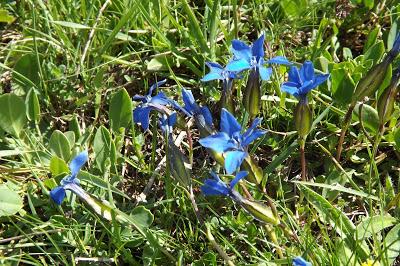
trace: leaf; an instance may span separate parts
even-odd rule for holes
[[[51,21],[55,24],[65,27],[76,29],[91,29],[91,27],[85,25],[72,22],[64,21]]]
[[[361,110],[361,118],[363,125],[366,129],[368,129],[374,133],[376,133],[379,127],[379,120],[378,113],[376,109],[366,104],[362,104],[362,108],[360,108],[361,104],[357,104],[354,109],[353,116],[353,120],[359,121],[360,113],[360,111]]]
[[[14,94],[5,94],[0,97],[0,127],[5,131],[13,136],[18,137],[26,123],[26,117],[25,104],[23,100],[19,97]]]
[[[378,64],[385,51],[385,47],[383,41],[379,41],[372,46],[365,52],[363,61],[365,62],[369,60],[373,60],[373,65],[374,65]]]
[[[17,192],[10,189],[7,185],[1,183],[0,188],[0,217],[3,216],[10,216],[15,214],[23,208],[23,203],[22,199]]]
[[[7,10],[1,9],[0,10],[0,22],[9,23],[9,24],[15,21],[15,18],[9,14]]]
[[[147,70],[150,71],[164,71],[168,70],[168,66],[174,65],[175,64],[173,59],[171,56],[165,55],[158,55],[154,57],[147,63]]]
[[[331,88],[333,96],[333,99],[337,102],[343,105],[350,103],[355,88],[355,84],[352,78],[349,74],[347,70],[344,68],[340,68],[338,69],[333,69],[331,72],[331,78],[332,84]]]
[[[69,161],[71,154],[71,147],[68,138],[60,131],[59,130],[55,130],[52,134],[49,141],[49,146],[51,151],[56,155],[61,158],[65,161]]]
[[[392,265],[400,253],[400,224],[398,224],[390,230],[386,236],[384,240],[383,244],[386,249],[387,265]]]
[[[154,217],[152,213],[147,209],[143,206],[139,206],[135,208],[132,211],[129,216],[140,228],[144,229],[149,228],[152,223],[153,223]]]
[[[400,127],[398,127],[394,132],[393,136],[394,138],[395,145],[398,151],[400,151]]]
[[[364,45],[363,50],[364,54],[371,46],[375,44],[378,38],[378,35],[381,31],[381,29],[380,25],[377,25],[368,35],[366,43]]]
[[[38,98],[36,93],[34,89],[32,87],[27,94],[25,102],[27,110],[26,114],[29,120],[37,123],[39,121],[40,117],[40,107]]]
[[[3,157],[14,156],[22,154],[27,152],[29,151],[24,151],[18,150],[14,149],[16,150],[0,150],[0,158]]]
[[[95,161],[99,169],[104,173],[109,166],[115,164],[116,156],[116,150],[114,142],[112,141],[110,132],[103,126],[102,126],[97,129],[94,139],[93,144],[93,148],[96,155]]]
[[[388,227],[390,227],[396,224],[396,218],[393,217],[388,214],[386,215],[379,215],[365,218],[361,223],[357,225],[355,235],[356,239],[359,240],[366,239]]]
[[[111,127],[114,133],[120,132],[120,128],[128,128],[132,120],[132,103],[130,97],[128,93],[124,88],[114,93],[111,99],[109,110],[110,119]]]
[[[12,76],[14,81],[20,85],[24,90],[26,92],[33,86],[39,87],[40,83],[39,68],[38,61],[36,55],[32,54],[26,54],[19,59],[16,63],[14,67],[14,71]]]
[[[393,46],[395,40],[398,33],[399,23],[399,19],[397,19],[393,21],[389,33],[387,37],[387,49],[390,50]]]
[[[50,161],[50,171],[52,175],[53,176],[57,176],[63,173],[67,173],[70,171],[66,162],[60,158],[56,156],[53,156]]]

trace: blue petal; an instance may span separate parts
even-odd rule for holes
[[[71,172],[71,176],[76,177],[76,176],[85,163],[87,162],[88,158],[88,153],[85,149],[85,151],[83,151],[74,157],[70,163],[69,166]]]
[[[66,196],[66,194],[65,190],[63,186],[57,186],[57,187],[51,190],[50,192],[50,196],[53,201],[58,205],[62,205],[61,204]]]
[[[316,75],[314,81],[314,87],[318,87],[319,85],[323,83],[329,78],[330,74],[318,74],[320,75]]]
[[[232,48],[231,50],[234,55],[235,59],[243,59],[249,62],[250,62],[252,56],[252,52],[250,47],[246,44],[243,42],[239,40],[233,40],[232,43]]]
[[[247,146],[256,139],[262,136],[267,133],[267,131],[258,129],[255,130],[253,130],[247,137],[243,139],[242,146],[245,147]]]
[[[134,122],[136,123],[140,123],[143,129],[146,130],[148,129],[149,125],[149,115],[152,108],[150,107],[145,107],[137,106],[133,113]]]
[[[231,138],[235,132],[240,132],[241,130],[241,126],[230,112],[224,108],[222,108],[221,113],[221,118],[220,125],[221,131],[227,133]]]
[[[252,55],[255,56],[257,61],[261,58],[265,57],[264,56],[264,34],[263,34],[253,43],[252,48]]]
[[[214,80],[220,80],[225,78],[220,74],[222,73],[209,72],[211,73],[206,74],[201,80],[202,82],[206,82]]]
[[[299,84],[298,85],[299,87],[302,83],[302,80],[301,80],[299,71],[297,67],[293,66],[292,65],[289,69],[288,74],[288,80],[291,82]]]
[[[241,171],[237,173],[235,177],[235,178],[231,181],[230,186],[232,190],[238,182],[243,178],[248,175],[248,172],[246,171]]]
[[[262,80],[266,81],[269,80],[272,74],[272,68],[267,68],[263,66],[260,66],[259,69],[260,76]]]
[[[243,151],[230,151],[225,153],[225,169],[228,174],[231,174],[237,170],[241,165],[244,159],[247,155],[247,153]]]
[[[314,78],[314,69],[313,64],[312,62],[307,60],[307,61],[304,62],[300,70],[300,76],[303,82],[304,82],[315,79]]]
[[[151,96],[154,89],[159,87],[160,86],[164,85],[166,83],[166,79],[162,80],[154,84],[150,87],[148,95]]]
[[[200,138],[199,142],[203,147],[212,149],[213,150],[217,152],[224,152],[231,149],[236,147],[236,145],[232,142],[230,138],[227,134],[223,132],[220,132],[201,139]]]
[[[308,93],[309,92],[314,88],[315,88],[313,81],[312,80],[310,81],[306,81],[303,85],[303,86],[298,89],[298,92],[299,96],[306,96]]]
[[[251,68],[251,65],[248,60],[244,59],[237,59],[239,60],[234,60],[228,63],[225,70],[233,72],[238,72]]]
[[[200,111],[203,116],[206,123],[209,127],[212,127],[213,123],[213,121],[212,116],[210,110],[206,107],[204,106],[200,108],[202,110]]]
[[[247,138],[258,125],[261,124],[262,118],[258,118],[254,119],[254,120],[251,125],[246,131],[243,135],[243,139]]]
[[[182,91],[182,96],[185,106],[183,107],[187,110],[186,111],[193,115],[195,113],[196,113],[199,108],[199,107],[196,103],[192,93],[190,90],[187,90],[183,88]]]
[[[219,71],[219,73],[223,71],[223,67],[219,64],[214,62],[206,62],[206,65],[210,68],[210,72],[214,72],[218,73]]]
[[[400,51],[400,33],[398,33],[396,38],[394,42],[391,50],[390,53],[393,54],[393,55],[395,58]]]
[[[286,82],[281,85],[281,90],[292,95],[297,97],[298,95],[298,88],[293,86],[294,84],[291,82]]]
[[[275,64],[288,65],[292,65],[292,63],[283,56],[277,56],[272,58],[267,61],[268,64]]]
[[[205,180],[204,184],[201,188],[202,192],[205,196],[214,196],[218,195],[225,196],[229,195],[230,191],[230,189],[215,173],[211,172],[213,179],[209,179]]]
[[[299,255],[297,258],[296,256],[293,260],[293,266],[311,266],[313,265],[309,262],[308,262],[301,257]]]
[[[135,101],[139,101],[146,102],[146,97],[144,96],[138,95],[136,95],[131,98]]]
[[[166,106],[165,105],[171,104],[171,100],[168,98],[166,96],[163,92],[161,92],[159,93],[155,96],[151,98],[150,103],[155,104]]]
[[[174,124],[175,125],[177,118],[177,114],[178,113],[174,112],[170,115],[162,114],[160,118],[160,126],[163,132],[169,134],[171,134],[173,129]]]

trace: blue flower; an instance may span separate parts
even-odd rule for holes
[[[324,82],[329,78],[329,74],[321,74],[315,75],[313,63],[310,61],[305,61],[303,65],[301,66],[300,71],[296,66],[291,66],[288,73],[289,77],[287,82],[284,82],[281,86],[281,90],[294,96],[298,98],[302,101],[306,101],[306,97],[308,92],[315,88]]]
[[[189,116],[193,116],[204,121],[207,126],[212,127],[213,124],[212,117],[211,113],[207,107],[201,107],[197,104],[191,91],[183,88],[182,91],[182,96],[184,103],[185,104],[183,108],[188,115],[189,113]]]
[[[249,174],[245,171],[241,171],[236,174],[235,178],[231,181],[229,185],[228,185],[220,179],[218,175],[213,172],[211,172],[211,174],[213,178],[211,179],[206,179],[203,186],[201,186],[201,190],[204,195],[207,196],[228,196],[237,201],[238,197],[237,193],[235,193],[233,189],[238,182],[243,178]]]
[[[399,54],[400,50],[400,33],[398,33],[394,42],[392,48],[389,52],[389,56],[393,58],[394,59]]]
[[[272,68],[268,68],[264,66],[265,62],[264,57],[264,33],[250,46],[243,42],[239,40],[232,40],[232,51],[234,55],[234,59],[226,66],[226,71],[240,72],[244,70],[251,69],[258,71],[262,80],[268,80],[272,74]],[[267,61],[266,63],[273,64],[278,64],[289,65],[291,64],[286,58],[281,56],[277,56]]]
[[[171,135],[173,131],[173,127],[175,124],[177,120],[177,113],[175,112],[174,111],[171,115],[161,114],[160,119],[160,126],[163,132],[169,135]],[[172,140],[171,138],[170,140]]]
[[[136,123],[140,123],[143,129],[147,130],[149,126],[149,117],[151,110],[155,110],[161,113],[168,113],[171,111],[165,106],[170,105],[175,108],[185,112],[182,107],[180,107],[178,103],[166,97],[166,95],[162,92],[158,93],[156,96],[152,96],[154,89],[166,83],[166,79],[156,83],[151,86],[147,95],[143,96],[139,95],[134,95],[133,100],[137,101],[141,101],[142,103],[136,107],[133,113],[134,120]]]
[[[221,112],[221,125],[220,132],[201,139],[199,141],[202,146],[209,148],[217,152],[223,152],[225,159],[225,169],[228,174],[232,174],[235,170],[239,168],[245,158],[248,154],[247,147],[253,141],[266,133],[266,131],[255,128],[262,122],[260,118],[255,119],[249,129],[242,134],[242,128],[233,115],[223,108]]]
[[[83,166],[88,160],[88,151],[83,151],[73,158],[69,165],[69,168],[72,174],[66,177],[61,180],[61,185],[55,188],[50,191],[50,196],[57,205],[61,205],[61,204],[66,196],[66,190],[68,189],[78,194],[80,194],[82,190],[73,188],[79,187],[79,180],[77,177],[78,173]]]
[[[210,68],[210,72],[204,76],[201,80],[201,81],[205,82],[215,80],[221,80],[225,81],[226,80],[238,78],[237,74],[235,72],[229,71],[223,68],[220,64],[212,62],[206,62],[206,65]]]
[[[293,260],[293,266],[311,266],[313,265],[309,262],[308,262],[301,257],[299,255],[297,258],[296,256]]]

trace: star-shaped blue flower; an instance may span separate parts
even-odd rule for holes
[[[183,108],[189,116],[195,116],[203,120],[207,126],[212,127],[213,124],[212,117],[210,110],[206,107],[205,106],[201,107],[197,104],[191,91],[183,88],[182,91],[182,96],[184,103],[185,104]]]
[[[235,118],[230,112],[223,108],[221,112],[220,132],[199,140],[200,144],[217,152],[223,152],[225,159],[225,168],[227,173],[231,174],[239,168],[248,153],[247,149],[249,144],[266,133],[266,131],[255,128],[262,122],[260,118],[255,119],[249,129],[243,133],[241,133],[242,129],[241,126]]]
[[[218,175],[211,171],[212,179],[206,179],[203,186],[201,186],[201,190],[204,195],[207,196],[228,196],[232,198],[235,202],[238,198],[237,192],[236,194],[233,189],[238,182],[243,178],[249,174],[245,171],[241,171],[236,174],[235,178],[231,181],[229,185],[224,182],[220,179]]]
[[[220,64],[212,62],[206,62],[206,65],[210,68],[210,72],[204,76],[201,80],[201,81],[205,82],[215,80],[221,80],[225,82],[227,82],[234,79],[239,78],[239,77],[236,72],[230,71],[227,70],[220,65]]]
[[[137,101],[141,101],[142,103],[136,107],[133,113],[133,118],[136,123],[140,123],[143,129],[147,130],[149,126],[149,117],[151,110],[155,110],[161,113],[169,113],[169,109],[165,106],[169,105],[184,112],[183,108],[179,106],[179,104],[173,100],[169,99],[163,92],[158,93],[156,96],[152,96],[154,89],[166,83],[166,79],[156,83],[151,86],[147,95],[143,96],[139,95],[134,95],[133,100]]]
[[[294,96],[302,101],[306,101],[308,92],[317,87],[324,82],[329,78],[329,74],[320,74],[316,75],[314,72],[314,67],[312,61],[305,61],[299,70],[296,66],[291,66],[288,73],[288,81],[283,83],[281,86],[281,90]]]
[[[234,59],[226,66],[226,71],[239,72],[249,69],[253,69],[260,72],[259,73],[262,80],[269,80],[272,73],[272,68],[263,66],[265,63],[270,64],[275,64],[292,65],[286,58],[282,56],[278,56],[266,61],[266,63],[264,59],[264,33],[250,46],[243,42],[239,40],[232,40],[232,48],[231,50],[234,55]]]
[[[82,190],[73,190],[77,185],[79,188],[79,180],[77,176],[80,170],[87,161],[88,159],[88,151],[83,151],[73,158],[69,165],[69,168],[72,174],[66,177],[61,180],[61,185],[55,188],[50,191],[50,196],[57,205],[61,205],[61,204],[66,196],[66,190],[71,190],[77,194],[80,194]]]
[[[175,124],[177,120],[177,114],[178,113],[174,112],[173,113],[169,115],[163,114],[160,115],[160,121],[159,119],[160,125],[160,126],[163,132],[169,135],[171,135],[173,131],[173,127]],[[170,140],[172,140],[171,138]]]
[[[309,262],[308,262],[301,257],[299,255],[297,258],[296,256],[293,260],[293,266],[311,266],[313,265]]]

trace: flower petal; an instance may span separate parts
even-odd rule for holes
[[[236,150],[238,151],[230,151],[225,153],[225,169],[228,174],[231,174],[237,170],[241,165],[243,161],[247,154],[246,152]]]
[[[238,72],[251,68],[251,65],[248,60],[244,59],[240,59],[236,60],[233,60],[228,63],[225,70],[233,72]]]
[[[265,81],[269,80],[272,74],[272,68],[267,68],[263,66],[259,66],[259,71],[261,79]]]
[[[275,64],[288,65],[288,66],[293,64],[287,59],[283,56],[277,56],[272,58],[267,61],[268,64]]]
[[[209,127],[212,127],[213,123],[213,121],[211,113],[209,109],[207,109],[209,108],[204,106],[200,108],[202,110],[200,111],[203,116],[206,123]]]
[[[150,103],[160,105],[166,106],[165,105],[171,104],[171,101],[162,91],[155,96],[151,98]]]
[[[212,149],[213,150],[217,152],[224,152],[233,148],[237,146],[232,142],[230,138],[227,134],[223,132],[220,132],[201,139],[200,138],[199,142],[203,147]]]
[[[251,134],[250,134],[243,139],[242,146],[245,147],[247,146],[256,139],[262,136],[268,132],[265,130],[256,129],[252,131]]]
[[[309,92],[314,88],[315,88],[313,81],[306,81],[303,85],[303,86],[298,89],[298,93],[300,97],[305,97],[308,93]]]
[[[74,157],[70,163],[69,166],[71,172],[71,176],[75,178],[78,173],[85,163],[87,162],[88,158],[88,153],[85,149],[85,151],[83,151]]]
[[[149,125],[149,115],[152,108],[150,107],[145,107],[137,106],[133,113],[134,122],[136,123],[140,123],[143,129],[146,130],[148,129]]]
[[[294,84],[290,82],[286,82],[281,85],[281,90],[292,95],[296,97],[298,97],[299,93],[298,92],[298,88],[292,85]]]
[[[151,96],[154,89],[159,87],[160,86],[164,85],[165,84],[167,80],[165,79],[163,80],[162,80],[154,84],[150,87],[148,95]]]
[[[137,101],[147,102],[145,101],[146,99],[146,97],[144,97],[146,96],[136,95],[132,97],[132,100]]]
[[[309,262],[308,262],[301,257],[299,255],[297,258],[296,256],[293,260],[293,266],[311,266],[313,265]]]
[[[289,69],[288,74],[288,80],[291,82],[298,84],[299,87],[302,83],[302,80],[301,80],[299,71],[297,67],[293,66],[292,65]]]
[[[235,178],[231,181],[230,186],[232,190],[238,182],[243,178],[248,175],[248,172],[246,171],[241,171],[237,173],[235,177]]]
[[[201,79],[202,82],[206,82],[214,80],[221,80],[225,78],[220,74],[222,73],[211,72],[207,74]]]
[[[235,59],[243,59],[249,62],[250,62],[252,56],[252,52],[250,47],[246,44],[243,42],[239,40],[233,40],[232,43],[232,48],[231,50],[234,55]]]
[[[304,62],[300,70],[300,76],[303,82],[304,82],[315,79],[314,78],[314,69],[313,64],[312,62],[307,60],[307,61]]]
[[[219,195],[224,196],[228,196],[230,192],[230,189],[215,173],[211,172],[213,179],[206,179],[203,186],[201,186],[202,193],[206,196],[214,196]]]
[[[252,46],[252,56],[255,56],[257,61],[261,58],[265,57],[264,56],[264,39],[264,34],[263,34],[255,41],[254,42]]]
[[[183,88],[182,91],[182,96],[184,104],[185,104],[184,107],[185,110],[192,115],[195,113],[196,113],[199,108],[199,107],[195,101],[194,97],[191,91]]]
[[[58,205],[62,205],[61,204],[66,196],[66,192],[63,186],[57,186],[57,187],[51,190],[50,192],[50,196],[53,201]]]
[[[230,112],[224,108],[222,108],[221,113],[221,119],[220,123],[221,131],[227,133],[229,137],[233,137],[231,136],[236,132],[240,132],[241,130],[241,126]]]
[[[318,74],[320,75],[316,75],[314,79],[314,88],[315,88],[322,84],[323,83],[329,78],[330,74]]]

